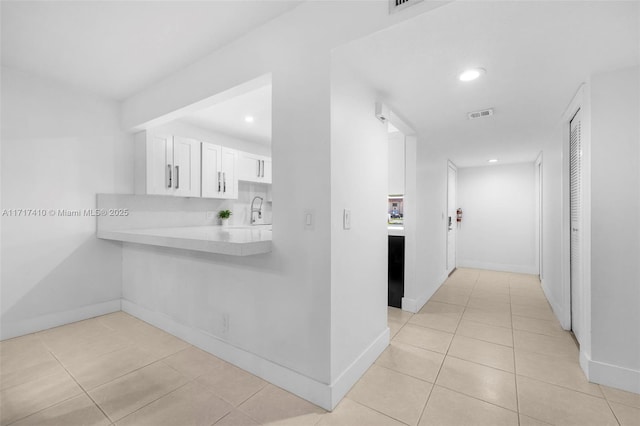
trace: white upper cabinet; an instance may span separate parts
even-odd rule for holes
[[[238,172],[239,174],[238,179],[244,181],[264,183],[272,183],[272,175],[271,158],[255,154],[243,152],[239,152],[239,156],[238,160],[239,168]]]
[[[135,135],[135,193],[140,194],[169,195],[191,197],[200,197],[200,142],[192,139],[162,135],[156,135],[143,131]]]
[[[272,184],[272,162],[271,158],[265,157],[263,160],[263,179],[264,183]]]
[[[195,140],[179,137],[174,137],[173,144],[173,162],[174,170],[173,183],[174,191],[173,195],[189,197],[200,197],[200,142]]]
[[[243,152],[211,143],[184,137],[152,133],[145,131],[135,134],[135,194],[163,195],[225,199],[238,199],[238,180],[271,184],[272,165],[270,157]]]
[[[237,174],[238,152],[234,150],[206,142],[202,142],[202,165],[201,196],[204,198],[213,198],[238,199],[238,187]]]

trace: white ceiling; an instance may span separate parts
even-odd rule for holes
[[[249,32],[253,29],[299,5],[302,1],[252,0],[223,1],[219,0],[201,1],[5,1],[1,1],[1,59],[2,65],[59,81],[68,85],[112,99],[122,100],[198,60],[204,56]]]
[[[638,64],[640,51],[639,24],[640,17],[639,2],[596,2],[574,1],[530,2],[516,1],[478,2],[456,1],[347,46],[335,52],[335,58],[345,62],[376,89],[393,110],[412,124],[426,143],[432,143],[448,154],[459,167],[486,165],[489,158],[499,158],[501,163],[533,161],[560,121],[561,116],[581,82],[588,81],[592,74]],[[456,76],[467,67],[484,67],[488,72],[480,80],[464,83],[459,81]],[[495,113],[492,117],[468,121],[467,112],[494,107]]]
[[[488,158],[499,158],[501,163],[531,161],[536,157],[580,83],[595,73],[639,63],[639,2],[635,1],[495,1],[456,1],[335,51],[335,58],[345,62],[374,87],[395,112],[412,124],[427,143],[437,144],[461,167],[485,164]],[[1,64],[48,78],[119,101],[153,84],[268,21],[298,5],[301,1],[271,1],[249,0],[223,1],[1,1]],[[270,137],[270,89],[246,94],[243,99],[225,101],[189,119],[193,124],[264,144]],[[470,66],[486,67],[488,73],[477,82],[459,83],[457,73]],[[472,121],[466,120],[466,112],[489,107],[496,108],[494,117]],[[243,119],[248,113],[257,118],[251,127]]]
[[[272,86],[269,85],[237,96],[196,112],[180,118],[180,120],[201,128],[223,133],[236,138],[270,146],[271,142],[272,110]],[[247,116],[253,117],[253,122],[244,121]]]

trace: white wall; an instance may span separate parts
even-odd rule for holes
[[[562,326],[566,329],[570,328],[570,312],[566,312],[566,299],[568,295],[565,291],[563,285],[563,262],[565,258],[563,239],[563,215],[567,213],[563,208],[563,185],[568,185],[563,176],[563,147],[562,126],[559,125],[545,140],[543,144],[542,184],[542,257],[542,286],[546,296]]]
[[[389,133],[388,141],[389,153],[388,168],[389,172],[388,185],[388,195],[401,195],[405,194],[405,136],[400,132]]]
[[[447,156],[443,153],[426,138],[422,137],[418,139],[416,147],[416,206],[415,239],[416,254],[415,263],[415,279],[411,285],[405,285],[404,305],[415,307],[415,311],[419,310],[435,292],[447,277],[446,266],[446,240],[447,224],[446,220],[447,198]]]
[[[341,64],[341,52],[334,52],[332,65],[331,134],[331,363],[332,377],[337,378],[349,370],[350,364],[361,357],[370,357],[367,363],[361,363],[360,375],[388,344],[389,337],[387,323],[388,238],[387,233],[388,156],[389,140],[386,126],[374,116],[375,93]],[[351,213],[351,229],[343,229],[343,209],[349,209]],[[360,377],[352,373],[351,380],[342,387],[343,394]],[[368,348],[373,343],[377,349],[369,353]],[[335,398],[337,403],[342,396],[340,391]]]
[[[420,3],[406,13],[390,15],[385,2],[305,2],[289,13],[281,16],[178,73],[124,101],[123,120],[125,128],[139,127],[154,119],[266,74],[272,74],[273,100],[272,147],[273,163],[273,253],[241,260],[194,256],[141,247],[127,247],[124,251],[124,297],[132,308],[144,306],[138,313],[169,320],[228,345],[244,352],[227,357],[326,408],[334,407],[333,389],[344,389],[345,375],[335,377],[339,369],[331,368],[332,278],[332,223],[337,215],[331,196],[331,179],[330,51],[337,46],[440,5],[427,2]],[[229,313],[229,329],[222,335],[220,327],[225,312]],[[368,240],[352,242],[352,250],[367,249]],[[313,226],[305,229],[304,218],[307,213],[313,214]],[[157,283],[163,285],[165,297],[158,295]],[[275,371],[283,374],[268,375]]]
[[[457,255],[457,266],[534,274],[537,273],[536,256],[536,228],[534,163],[521,163],[520,164],[496,165],[458,169],[457,205],[463,210],[463,220],[458,226]]]
[[[640,67],[633,67],[593,76],[591,83],[591,242],[591,353],[590,378],[597,382],[640,392],[640,171],[639,163],[640,155]]]
[[[169,318],[175,323],[192,331],[182,336],[195,344],[192,335],[211,336],[208,349],[233,362],[268,379],[272,364],[276,364],[301,380],[307,380],[302,389],[282,373],[275,377],[275,383],[299,394],[318,385],[330,383],[330,256],[329,97],[329,57],[308,57],[305,52],[293,51],[287,69],[273,72],[273,252],[241,259],[216,255],[203,256],[178,250],[161,250],[150,247],[125,245],[123,252],[123,296],[126,309],[144,319],[163,326],[156,318]],[[304,394],[316,404],[329,406],[329,389],[324,395]],[[313,229],[304,229],[304,213],[306,209],[313,210]],[[212,344],[220,342],[239,350],[230,355]],[[213,81],[220,67],[216,66],[210,77]],[[316,124],[317,117],[323,117],[327,120]],[[247,365],[242,362],[244,358],[252,359]]]
[[[240,139],[224,134],[207,129],[201,128],[190,123],[180,120],[176,120],[169,123],[153,128],[152,131],[162,133],[174,134],[207,142],[238,150],[260,155],[271,156],[271,146]]]
[[[132,174],[133,155],[131,138],[119,131],[119,110],[116,103],[85,95],[8,68],[2,68],[2,209],[93,209],[96,205],[96,192],[131,192],[133,187]],[[96,217],[53,217],[48,213],[46,217],[2,216],[2,319],[1,338],[7,338],[40,330],[120,309],[121,285],[121,250],[119,244],[95,240]]]

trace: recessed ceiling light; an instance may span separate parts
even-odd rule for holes
[[[246,116],[244,120],[246,121],[244,122],[250,123],[254,122],[254,117],[252,116]]]
[[[472,68],[466,70],[459,75],[459,80],[463,81],[465,82],[474,80],[478,78],[482,75],[486,73],[486,72],[487,71],[482,68]]]
[[[489,159],[488,162],[491,163],[497,163],[498,161],[498,159]]]

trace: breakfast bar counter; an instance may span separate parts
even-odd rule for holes
[[[241,227],[221,226],[194,226],[108,230],[98,230],[97,237],[103,239],[174,248],[237,256],[246,256],[272,252],[272,233],[270,224],[260,226],[245,226]]]

